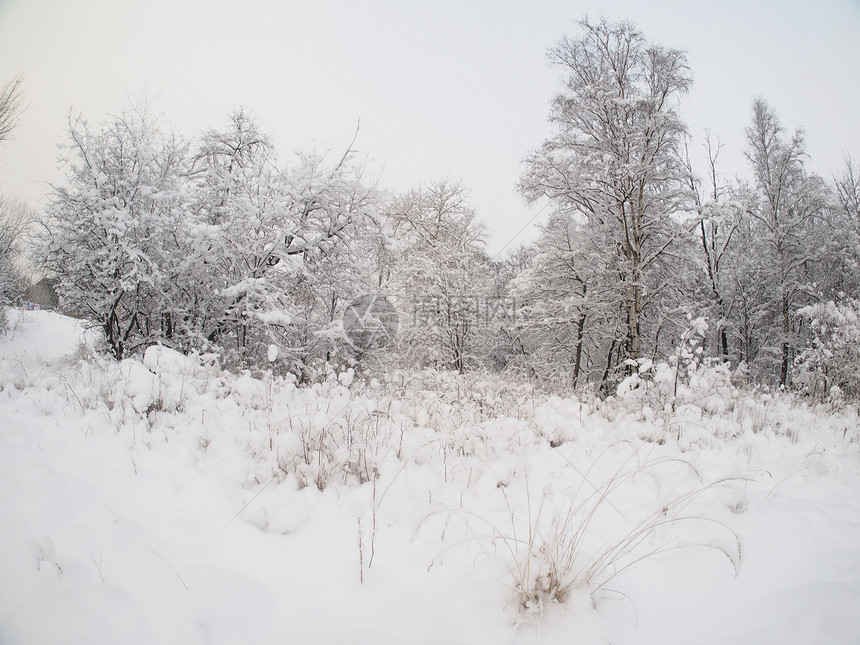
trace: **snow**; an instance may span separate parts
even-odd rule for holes
[[[814,406],[784,394],[761,394],[732,387],[725,374],[700,370],[681,386],[672,406],[666,396],[676,381],[664,366],[651,366],[607,402],[551,396],[499,377],[415,371],[367,378],[359,373],[333,374],[327,382],[304,388],[262,372],[234,374],[160,346],[118,363],[95,354],[95,331],[52,312],[15,311],[0,350],[0,644],[91,643],[540,643],[856,643],[860,638],[860,431],[856,408]],[[664,521],[592,581],[574,577],[563,603],[536,596],[522,609],[516,589],[518,577],[528,583],[562,559],[573,534],[581,538],[574,571],[640,527],[653,512]],[[619,484],[604,502],[592,492],[609,482]],[[685,492],[699,489],[699,494],[672,507]],[[665,544],[668,550],[637,561]]]

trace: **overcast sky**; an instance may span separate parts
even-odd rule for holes
[[[145,94],[176,130],[189,137],[224,123],[230,110],[241,105],[250,109],[274,138],[285,163],[295,150],[329,150],[338,157],[349,144],[360,118],[358,149],[383,188],[402,190],[443,177],[461,180],[471,191],[473,204],[492,230],[491,250],[502,250],[535,215],[540,222],[547,213],[525,206],[515,190],[523,157],[549,133],[546,121],[548,101],[559,86],[559,73],[546,65],[545,51],[565,33],[576,34],[572,21],[585,16],[632,19],[651,41],[686,50],[696,83],[683,106],[683,115],[697,145],[708,127],[725,141],[723,170],[728,174],[744,173],[743,140],[755,96],[769,100],[787,128],[804,127],[813,169],[828,176],[840,167],[845,152],[860,156],[860,0],[663,1],[501,0],[241,0],[0,0],[0,84],[23,72],[26,110],[13,140],[0,148],[0,190],[38,204],[46,181],[57,181],[57,144],[63,137],[69,107],[95,122]],[[530,238],[529,228],[516,241]]]

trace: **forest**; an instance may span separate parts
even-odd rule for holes
[[[817,399],[855,397],[859,392],[860,173],[847,154],[842,172],[826,179],[809,171],[803,131],[784,128],[774,107],[761,98],[752,103],[746,135],[747,176],[729,180],[721,170],[718,133],[696,140],[688,131],[679,107],[694,77],[683,52],[652,43],[631,23],[582,20],[577,35],[563,38],[547,52],[550,62],[566,79],[548,105],[552,134],[525,158],[518,191],[527,202],[548,204],[548,216],[534,241],[494,258],[486,247],[488,213],[476,213],[464,182],[434,178],[404,193],[387,192],[367,171],[352,142],[341,155],[299,154],[286,163],[249,108],[236,109],[223,123],[190,138],[173,131],[144,102],[93,122],[71,111],[61,157],[66,182],[52,188],[49,206],[38,214],[10,198],[3,198],[0,252],[3,303],[20,301],[28,274],[53,278],[64,313],[94,321],[103,331],[106,350],[117,359],[139,354],[156,343],[187,353],[216,356],[225,368],[272,370],[309,384],[344,366],[371,373],[406,367],[511,373],[539,383],[606,396],[630,378],[648,381],[664,363],[683,375],[718,366],[730,369],[734,381],[799,391]],[[19,108],[20,78],[3,90],[7,118]],[[705,146],[708,164],[694,168],[692,148]]]

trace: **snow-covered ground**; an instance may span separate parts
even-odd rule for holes
[[[51,643],[367,643],[376,645],[414,643],[687,643],[860,643],[860,429],[856,409],[817,409],[786,396],[751,394],[703,371],[680,389],[672,410],[655,366],[652,388],[632,388],[602,404],[550,396],[498,377],[396,372],[374,380],[343,373],[313,387],[299,388],[281,379],[226,374],[204,360],[150,347],[143,361],[112,362],[93,354],[93,336],[77,322],[50,312],[12,312],[12,328],[0,341],[0,642],[4,645]],[[552,600],[552,584],[565,593],[562,603]]]

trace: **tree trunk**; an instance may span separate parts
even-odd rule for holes
[[[627,287],[627,312],[628,334],[627,342],[628,357],[636,362],[641,356],[641,337],[640,328],[641,306],[641,286],[635,281]]]
[[[783,297],[782,302],[783,333],[782,354],[780,380],[780,385],[784,388],[788,389],[789,383],[790,353],[790,343],[789,339],[790,329],[790,325],[789,304],[787,298]]]
[[[577,339],[575,353],[575,357],[573,379],[573,389],[576,389],[581,368],[582,349],[584,333],[584,326],[586,318],[586,314],[583,312],[580,316],[577,323]]]
[[[602,380],[601,387],[606,394],[608,390],[608,379],[612,364],[612,356],[616,346],[616,339],[612,339],[607,356],[607,360],[604,372],[602,376]]]

